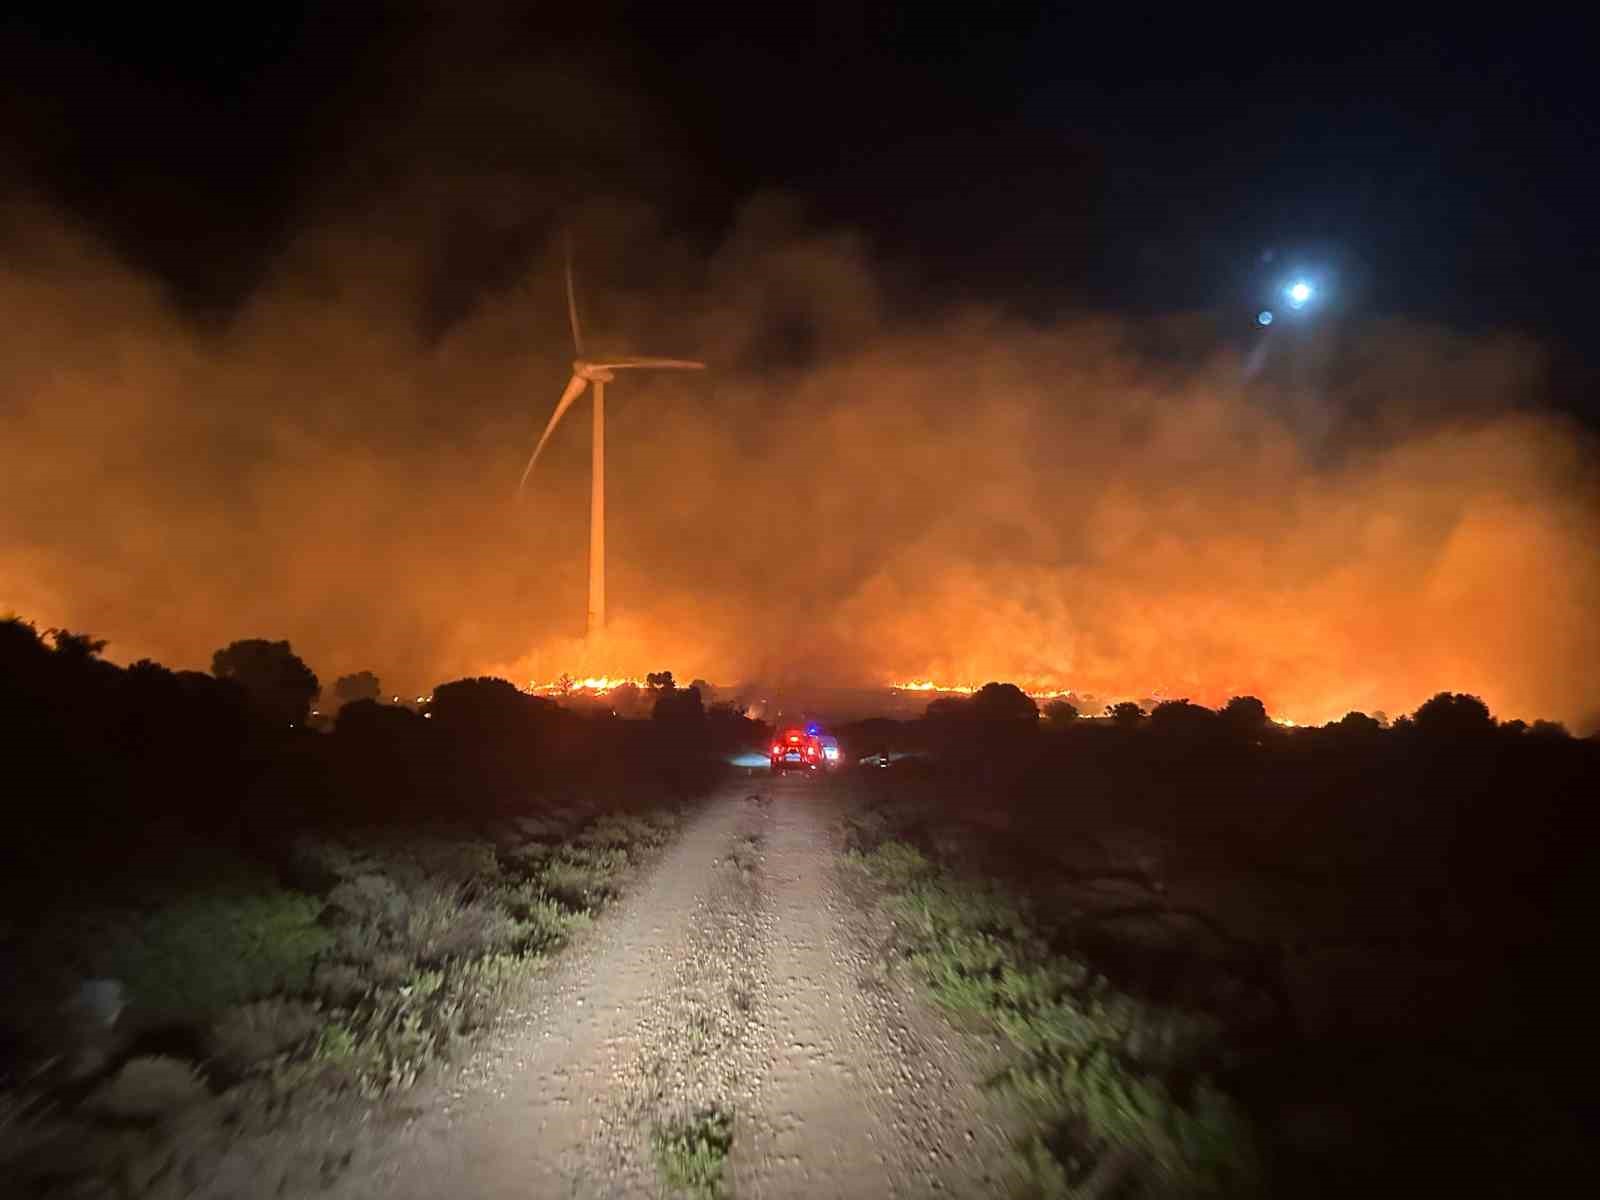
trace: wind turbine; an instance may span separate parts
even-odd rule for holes
[[[567,247],[565,276],[569,317],[575,352],[571,376],[520,478],[518,492],[520,498],[539,456],[563,416],[591,382],[594,386],[593,413],[589,579],[587,631],[591,636],[600,632],[605,625],[605,500],[604,477],[604,385],[615,380],[615,371],[641,369],[702,370],[705,363],[670,358],[628,356],[597,363],[586,358],[575,296],[570,242]]]

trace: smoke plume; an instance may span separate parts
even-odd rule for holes
[[[1480,693],[1499,715],[1590,721],[1600,654],[1600,487],[1592,438],[1529,403],[1541,371],[1537,348],[1517,338],[1471,338],[1413,324],[1265,330],[1254,348],[1200,320],[1152,323],[1079,315],[1046,325],[959,303],[902,311],[903,272],[847,231],[813,227],[785,197],[755,196],[713,247],[676,235],[653,207],[599,190],[580,207],[541,163],[484,168],[446,156],[443,133],[482,108],[530,113],[574,85],[574,74],[438,81],[319,187],[257,286],[227,322],[199,325],[170,305],[161,285],[47,204],[15,195],[0,216],[0,309],[9,345],[0,377],[0,610],[110,638],[110,656],[204,668],[214,649],[239,636],[287,637],[324,679],[369,667],[406,694],[470,672],[517,678],[672,669],[682,678],[879,684],[918,677],[965,684],[1000,678],[1114,696],[1259,694],[1274,712],[1313,722],[1353,709],[1405,711],[1441,688]],[[611,633],[584,644],[589,399],[562,425],[520,506],[513,500],[518,471],[569,374],[556,213],[576,229],[579,289],[592,349],[705,358],[706,376],[629,375],[608,390]],[[564,105],[609,128],[649,120],[647,105],[611,98],[607,108]]]

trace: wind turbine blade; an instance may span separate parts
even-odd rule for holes
[[[706,364],[696,361],[656,357],[625,357],[591,365],[600,369],[628,369],[641,368],[687,370],[699,370],[706,369]]]
[[[571,238],[569,233],[566,240],[565,275],[570,324],[573,337],[576,358],[582,359],[584,354],[580,323],[576,304],[573,271]]]
[[[573,374],[519,480],[518,491],[519,498],[523,493],[526,483],[537,460],[555,428],[564,414],[586,389],[587,381],[579,376]]]

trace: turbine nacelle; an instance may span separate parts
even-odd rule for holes
[[[573,377],[593,383],[605,383],[614,381],[615,377],[614,372],[610,367],[581,360],[575,360],[572,365]]]

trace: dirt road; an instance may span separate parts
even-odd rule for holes
[[[662,1196],[651,1136],[662,1125],[708,1109],[732,1114],[733,1139],[723,1179],[738,1197],[984,1195],[998,1192],[1005,1137],[977,1084],[989,1048],[970,1035],[952,1032],[900,983],[880,977],[870,924],[847,892],[837,858],[839,782],[759,778],[715,797],[628,896],[535,985],[529,1004],[451,1085],[418,1096],[410,1120],[370,1134],[333,1189],[347,1198]]]

